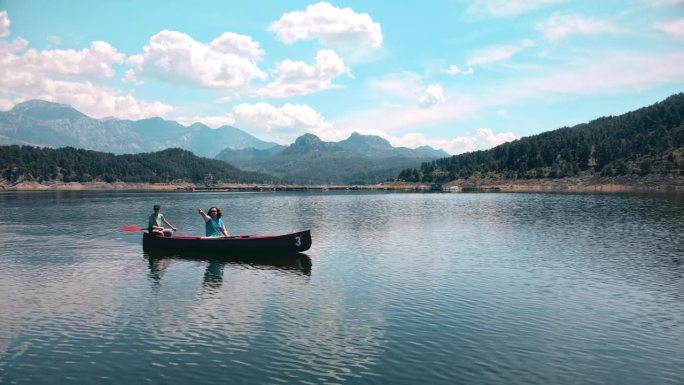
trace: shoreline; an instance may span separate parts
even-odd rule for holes
[[[684,176],[670,175],[655,175],[639,176],[631,175],[615,177],[586,176],[569,177],[558,179],[517,179],[513,180],[499,179],[456,180],[445,184],[446,188],[495,189],[501,192],[546,192],[591,193],[595,192],[606,193],[651,192],[679,192],[684,193]]]
[[[580,193],[675,192],[684,192],[684,176],[669,175],[663,176],[659,175],[610,177],[581,176],[558,179],[518,179],[472,178],[465,180],[456,180],[445,183],[423,183],[389,182],[372,185],[290,185],[225,183],[209,186],[190,183],[132,183],[116,182],[112,183],[100,182],[42,183],[26,181],[11,185],[0,182],[0,192],[5,191],[133,191],[166,192],[175,191],[184,192],[217,191],[387,191],[497,192],[555,192]]]

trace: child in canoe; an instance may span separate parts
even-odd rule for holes
[[[153,210],[155,211],[149,217],[148,225],[148,229],[149,233],[154,235],[170,237],[173,231],[176,231],[176,228],[170,223],[166,219],[162,213],[161,215],[161,211],[160,205],[154,205]],[[169,228],[166,228],[162,225],[165,224],[169,226]]]

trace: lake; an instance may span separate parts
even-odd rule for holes
[[[684,384],[684,196],[678,195],[370,193],[354,192],[282,193],[0,192],[0,383],[201,384],[230,383],[371,384]],[[204,224],[196,209],[219,206],[231,234],[279,233],[311,228],[314,246],[302,256],[251,262],[242,255],[224,260],[189,259],[180,254],[148,259],[141,248],[141,233],[118,231],[120,225],[144,226],[156,202],[181,235],[202,234]]]

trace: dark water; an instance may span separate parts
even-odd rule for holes
[[[0,193],[0,383],[184,384],[188,383],[521,384],[684,384],[684,200],[677,196],[497,194],[264,193],[24,193]],[[182,234],[200,234],[204,226],[196,208],[216,205],[225,210],[228,229],[235,234],[276,233],[312,228],[313,246],[304,256],[277,260],[195,260],[171,256],[149,260],[142,252],[140,234],[118,232],[119,225],[143,225],[155,202]]]

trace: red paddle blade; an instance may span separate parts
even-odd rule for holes
[[[142,230],[141,227],[135,226],[127,226],[123,225],[125,226],[120,226],[119,229],[120,231],[133,232],[141,231]]]

